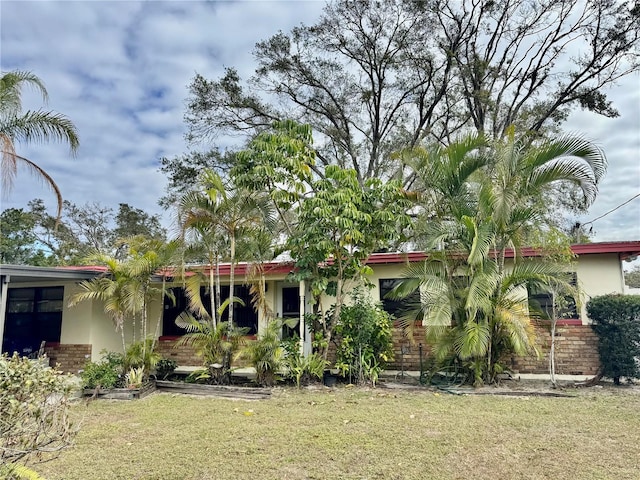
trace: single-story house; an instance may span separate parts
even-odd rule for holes
[[[104,267],[43,267],[0,265],[0,339],[3,352],[17,351],[26,355],[34,353],[44,341],[47,355],[65,371],[76,372],[89,360],[98,361],[103,350],[122,351],[121,337],[98,300],[86,301],[70,308],[69,301],[79,290],[78,282],[105,274]],[[622,261],[635,259],[640,253],[640,241],[579,244],[571,247],[576,256],[575,272],[578,283],[585,295],[584,301],[573,317],[560,319],[557,334],[557,373],[594,375],[598,368],[597,339],[590,326],[590,321],[586,314],[586,301],[594,296],[625,291]],[[200,363],[188,347],[173,348],[176,340],[183,332],[175,323],[175,318],[186,308],[186,299],[180,282],[170,279],[168,286],[175,295],[175,302],[159,298],[150,305],[148,332],[159,331],[159,351],[165,357],[174,359],[183,367]],[[276,316],[302,319],[306,310],[310,312],[309,297],[303,282],[289,282],[288,277],[294,266],[291,261],[267,263],[265,269],[267,302]],[[373,254],[368,260],[373,272],[369,279],[373,285],[370,294],[374,300],[380,300],[384,308],[394,314],[399,307],[398,303],[384,299],[385,295],[402,276],[407,263],[422,261],[426,256],[422,252]],[[265,318],[251,307],[249,288],[245,284],[250,267],[240,262],[235,268],[236,283],[235,295],[246,300],[244,305],[235,305],[235,324],[249,328],[249,335],[256,335],[265,324]],[[424,341],[424,326],[416,325],[413,340],[405,338],[398,327],[394,332],[395,361],[388,368],[415,370],[419,369],[421,345]],[[525,358],[513,360],[513,368],[522,373],[546,373],[547,359]],[[311,351],[310,340],[301,321],[294,329],[303,338],[304,352]],[[543,351],[549,340],[549,334],[543,325],[536,328]],[[231,265],[221,265],[220,276],[228,281]],[[534,249],[524,249],[523,256],[535,257],[539,255]]]

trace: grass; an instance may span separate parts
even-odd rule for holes
[[[138,402],[98,401],[77,407],[75,412],[83,421],[75,446],[56,459],[35,467],[47,480],[110,479],[336,479],[637,479],[640,475],[640,394],[639,390],[582,391],[574,398],[455,396],[432,391],[354,390],[340,388],[331,392],[287,389],[278,390],[270,400],[248,402],[157,393]]]

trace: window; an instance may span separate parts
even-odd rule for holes
[[[543,318],[551,319],[553,315],[553,302],[552,293],[529,288],[529,306],[532,313],[542,314]],[[564,304],[558,310],[558,320],[565,319],[580,319],[575,300],[570,295],[561,299]],[[577,274],[573,271],[568,279],[569,283],[575,288],[577,285]]]
[[[27,355],[38,350],[42,341],[53,342],[60,342],[64,291],[64,287],[43,287],[39,288],[12,288],[8,290],[7,299],[7,308],[4,337],[2,351],[10,353],[14,351]]]
[[[234,325],[237,327],[245,327],[249,329],[248,335],[256,335],[258,328],[258,316],[252,305],[249,290],[250,287],[245,285],[234,285],[234,296],[241,299],[244,304],[236,303],[233,304],[234,312]],[[165,297],[163,319],[163,335],[168,336],[179,336],[185,334],[185,330],[176,325],[175,321],[182,312],[186,310],[188,306],[188,302],[183,288],[173,288],[172,292],[175,297],[175,304],[167,297]],[[201,289],[201,297],[206,309],[210,314],[210,297],[204,286]],[[229,285],[221,287],[221,297],[224,301],[229,295]],[[228,315],[230,306],[225,311],[220,321],[228,321]]]
[[[401,279],[380,279],[379,284],[380,301],[384,310],[398,318],[402,317],[406,312],[416,308],[416,305],[420,305],[420,294],[419,290],[416,290],[407,297],[399,300],[386,298],[387,294],[403,281]]]

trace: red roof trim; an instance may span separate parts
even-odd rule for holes
[[[614,253],[619,253],[622,259],[634,256],[640,256],[640,241],[628,241],[626,242],[605,242],[585,244],[576,244],[571,246],[572,251],[577,255]],[[426,259],[428,255],[424,252],[397,252],[393,253],[380,253],[372,254],[368,259],[367,264],[392,264],[418,262]],[[537,257],[543,254],[541,250],[529,247],[525,247],[520,250],[520,254],[524,257]],[[514,258],[514,250],[506,250],[506,258]]]
[[[640,241],[626,241],[624,242],[605,242],[571,245],[572,251],[577,255],[617,253],[623,259],[640,255]],[[422,261],[426,259],[428,255],[424,252],[394,252],[392,253],[376,253],[371,255],[367,261],[368,265],[387,264],[403,264]],[[262,264],[266,275],[286,275],[295,270],[295,262],[271,262]],[[64,266],[55,268],[73,271],[90,271],[98,273],[108,272],[108,268],[104,266]],[[240,276],[249,274],[253,264],[243,262],[236,265],[234,270],[236,275]],[[525,246],[520,252],[523,257],[537,257],[542,255],[541,250]],[[168,268],[158,274],[168,277],[177,276],[181,273],[178,268]],[[231,264],[220,264],[219,270],[221,276],[229,276],[231,272]],[[191,272],[198,270],[208,274],[208,265],[187,267],[186,271],[187,275]],[[507,258],[513,258],[514,250],[507,250],[506,254]]]

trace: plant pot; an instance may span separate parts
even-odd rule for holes
[[[337,383],[338,378],[336,374],[335,376],[330,370],[328,370],[324,372],[323,377],[323,384],[328,387],[335,387]]]

